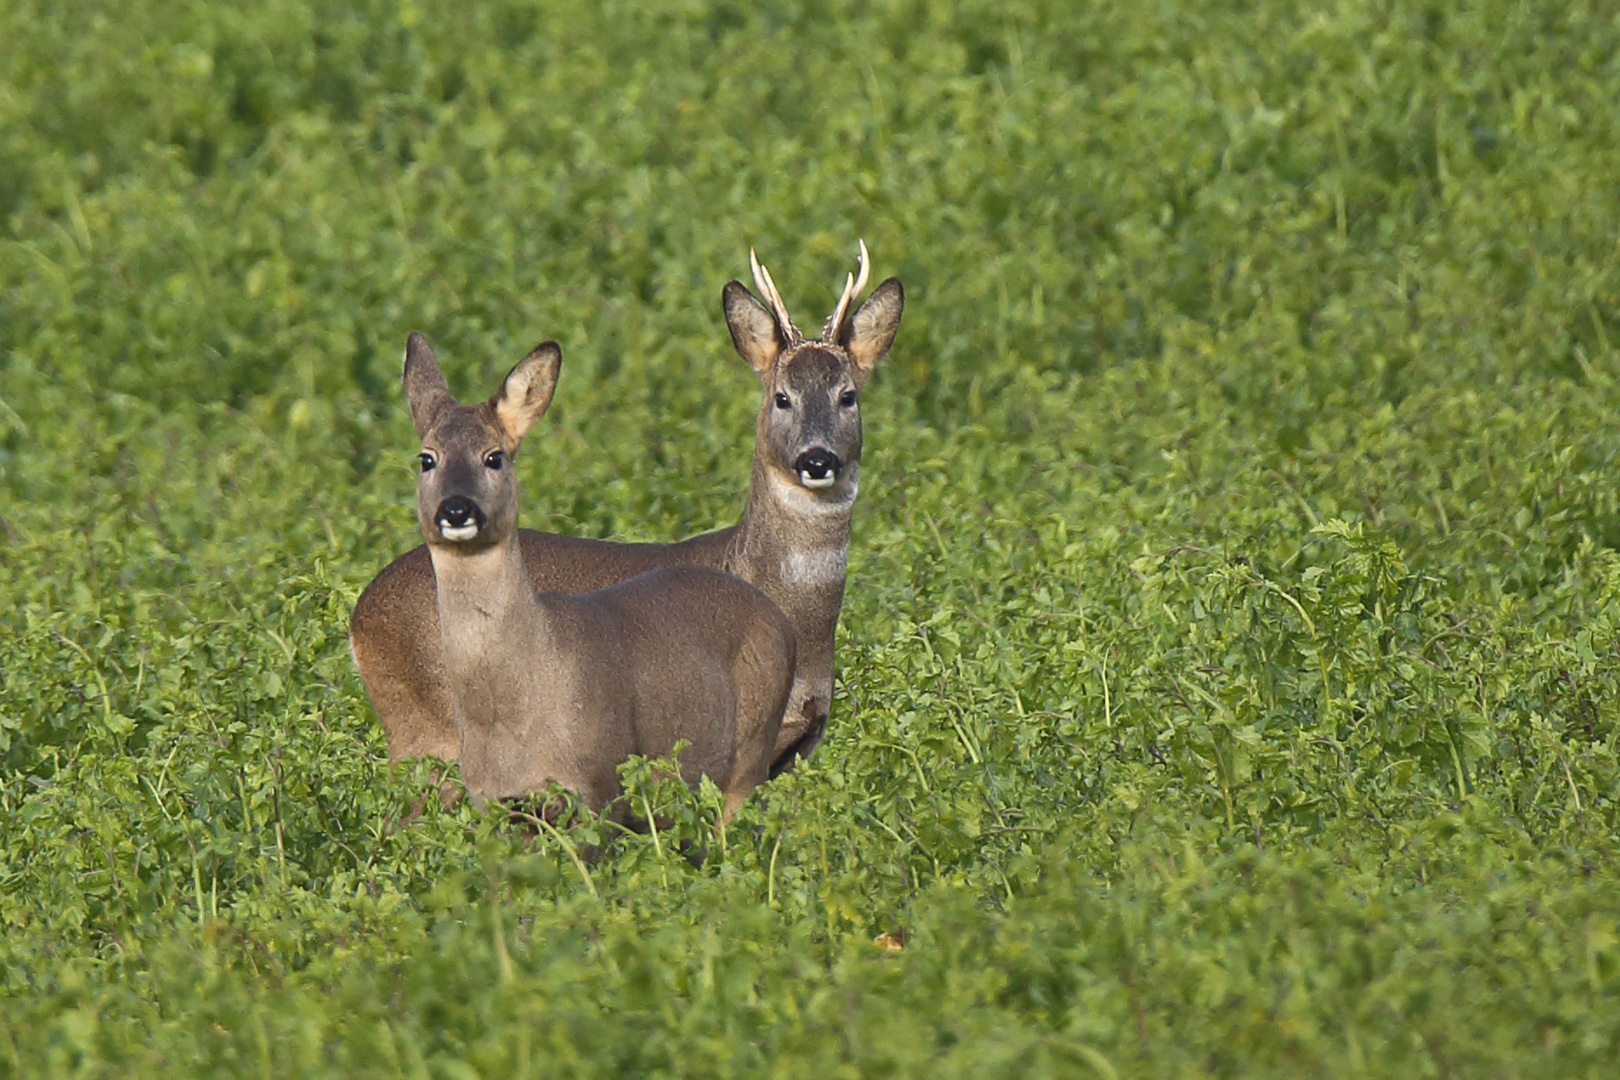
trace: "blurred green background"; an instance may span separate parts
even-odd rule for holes
[[[1609,3],[843,3],[12,3],[0,15],[0,1067],[14,1076],[520,1076],[1605,1076],[1620,1053],[1619,722],[1620,16]],[[674,822],[664,837],[627,837],[582,873],[562,846],[460,808],[404,819],[430,765],[392,769],[343,640],[354,596],[384,563],[414,543],[411,433],[397,378],[406,333],[428,333],[458,395],[480,398],[535,341],[555,336],[566,353],[557,400],[522,456],[526,525],[584,535],[666,540],[735,521],[744,497],[758,385],[730,347],[718,295],[756,247],[803,326],[826,316],[861,237],[907,291],[903,328],[863,399],[867,441],[829,736],[810,765],[771,785],[724,831],[708,798],[630,777]],[[671,850],[683,839],[709,851],[700,867]]]

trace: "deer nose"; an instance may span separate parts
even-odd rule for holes
[[[434,519],[444,537],[451,540],[465,540],[475,536],[486,520],[484,512],[474,501],[463,496],[452,496],[441,502]]]
[[[837,454],[826,448],[817,447],[802,453],[795,462],[794,466],[803,485],[810,488],[822,488],[830,486],[836,481],[843,464]]]

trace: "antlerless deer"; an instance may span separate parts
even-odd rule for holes
[[[850,310],[868,280],[869,258],[861,243],[858,278],[851,274],[819,338],[807,341],[792,321],[767,270],[749,255],[761,302],[736,280],[724,286],[723,305],[734,345],[762,382],[751,487],[744,515],[737,525],[672,544],[625,544],[523,530],[518,533],[524,567],[536,589],[580,593],[612,584],[654,567],[685,564],[719,568],[757,586],[789,617],[798,637],[798,670],[778,739],[773,775],[812,750],[824,732],[833,689],[835,629],[842,602],[851,514],[858,490],[862,436],[859,396],[868,374],[890,348],[901,319],[904,292],[895,277],[882,282],[855,312]],[[437,631],[433,568],[426,547],[418,547],[387,566],[363,593],[352,615],[350,642],[363,681],[389,738],[391,759],[428,755],[453,759],[458,752],[442,649]],[[406,639],[385,629],[402,623],[422,629]]]
[[[631,755],[666,756],[683,740],[682,773],[689,784],[706,775],[725,793],[728,814],[769,774],[794,672],[794,631],[784,614],[756,588],[710,568],[691,566],[659,568],[582,596],[536,591],[517,538],[517,487],[511,463],[521,439],[550,403],[562,357],[557,344],[546,341],[515,367],[489,402],[471,407],[454,402],[426,339],[412,333],[407,346],[404,381],[412,418],[421,439],[417,509],[436,581],[436,626],[396,622],[381,629],[399,639],[439,633],[463,777],[474,797],[524,797],[557,782],[600,810],[620,795],[617,767]]]

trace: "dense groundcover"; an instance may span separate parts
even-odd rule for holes
[[[207,4],[8,2],[0,29],[0,1073],[41,1076],[1600,1076],[1620,1057],[1620,111],[1620,20],[1605,2],[753,3]],[[344,645],[349,607],[374,571],[412,543],[413,443],[397,380],[405,334],[429,333],[458,392],[481,395],[537,339],[556,336],[567,354],[556,404],[522,456],[526,524],[584,535],[668,539],[733,521],[743,501],[757,388],[726,336],[718,294],[756,246],[806,325],[830,308],[859,236],[908,290],[904,326],[865,396],[867,450],[830,735],[810,766],[771,784],[722,832],[712,799],[631,777],[670,825],[577,865],[565,845],[460,807],[407,816],[431,765],[393,769]]]

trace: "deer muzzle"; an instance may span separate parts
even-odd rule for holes
[[[440,504],[434,516],[434,521],[444,539],[456,542],[474,539],[486,522],[486,515],[476,502],[463,496],[451,496]]]
[[[795,460],[794,467],[802,485],[807,488],[820,489],[832,486],[837,480],[843,464],[838,455],[829,449],[817,447],[803,453]]]

